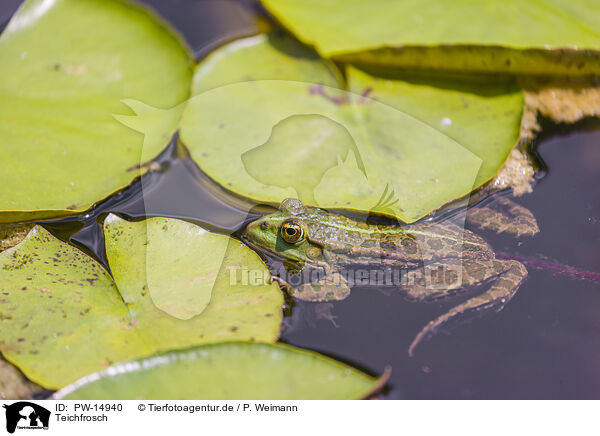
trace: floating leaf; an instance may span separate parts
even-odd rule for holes
[[[256,400],[260,399],[279,400],[324,399],[358,399],[367,397],[383,385],[387,375],[378,380],[355,369],[313,352],[282,345],[238,343],[210,345],[182,351],[173,352],[162,355],[118,365],[78,381],[55,394],[56,399],[98,400],[103,399],[167,399]]]
[[[130,327],[128,313],[110,276],[101,266],[79,250],[57,240],[42,227],[36,226],[22,243],[0,254],[0,349],[7,360],[19,367],[30,380],[49,388],[59,388],[78,378],[116,362],[151,354],[153,349],[137,339],[135,330]]]
[[[301,40],[310,45],[314,45],[323,56],[344,62],[431,69],[482,71],[497,71],[518,73],[586,75],[600,73],[600,33],[597,28],[600,21],[600,9],[595,1],[547,0],[533,1],[506,0],[500,5],[493,0],[457,0],[450,3],[443,3],[436,0],[381,0],[375,3],[361,0],[261,0],[266,8]]]
[[[313,50],[299,43],[294,39],[279,31],[271,32],[231,42],[216,50],[199,64],[192,83],[192,95],[197,95],[208,90],[242,81],[273,80],[308,81],[335,87],[341,83],[341,75],[334,65],[328,61],[324,60]]]
[[[279,152],[317,151],[302,161],[309,165],[319,165],[326,188],[321,190],[326,197],[318,199],[321,207],[331,207],[339,203],[344,207],[369,210],[378,202],[387,187],[391,187],[399,199],[393,206],[394,213],[405,221],[414,221],[447,201],[467,194],[472,190],[481,162],[478,157],[444,134],[424,123],[402,112],[374,100],[339,105],[319,96],[309,94],[313,84],[285,81],[261,81],[234,84],[208,91],[190,100],[182,118],[181,137],[202,169],[212,178],[226,185],[232,190],[246,196],[264,201],[277,202],[300,191],[303,184],[313,181],[303,178],[308,169],[304,166],[280,167],[282,162],[277,153],[252,170],[244,166],[243,156],[252,150],[277,142],[276,137],[285,141],[279,143]],[[338,125],[348,130],[346,137],[353,141],[366,170],[366,175],[356,179],[353,169],[332,174],[320,166],[323,162],[337,162],[338,147],[322,148],[308,147],[302,142],[306,135],[294,136],[277,135],[280,126],[299,123],[296,129],[303,127],[307,115],[324,119],[331,125]],[[294,186],[286,189],[275,180],[276,185],[265,185],[251,175],[276,169],[296,174]],[[331,94],[338,90],[323,87],[323,92]],[[236,107],[231,107],[231,99],[237,99]]]
[[[369,72],[350,67],[347,71],[347,78],[350,90],[359,94],[368,90],[370,97],[407,113],[437,129],[454,140],[480,158],[482,162],[480,170],[474,184],[479,186],[492,178],[506,160],[510,152],[519,143],[520,125],[524,102],[523,92],[512,78],[468,75],[442,75],[438,74],[373,71]]]
[[[361,154],[350,132],[341,124],[323,115],[301,114],[303,115],[293,115],[277,123],[273,128],[269,138],[265,143],[242,153],[241,158],[245,171],[256,181],[267,186],[295,189],[298,199],[307,204],[318,204],[314,197],[316,188],[320,186],[325,172],[336,165],[340,156],[348,156],[354,159],[355,167],[362,177],[366,177],[366,170],[362,161]],[[339,198],[338,189],[335,189],[335,199]],[[357,162],[357,156],[361,161]]]
[[[149,294],[153,304],[168,315],[180,319],[187,320],[203,312],[210,302],[212,291],[222,264],[228,242],[220,235],[210,233],[202,228],[180,220],[161,218],[154,218],[138,223],[129,223],[111,214],[105,221],[105,229],[107,237],[107,253],[113,275],[120,287],[123,296],[130,288],[130,277],[134,274],[136,279],[144,279],[143,287],[144,294]],[[142,272],[131,265],[135,263],[146,268]],[[133,299],[124,296],[126,303],[133,303]]]
[[[269,276],[265,266],[256,254],[238,242],[226,236],[206,233],[193,224],[174,219],[156,218],[134,223],[122,220],[115,216],[109,216],[105,223],[107,258],[120,292],[138,329],[142,329],[152,342],[163,349],[188,347],[193,344],[227,341],[251,340],[270,342],[278,340],[283,296],[276,284],[268,285],[256,283],[244,284],[240,278],[241,270],[259,272],[264,280]],[[174,301],[170,306],[175,313],[182,313],[182,308],[194,292],[203,292],[202,287],[213,286],[210,302],[201,314],[186,321],[169,315],[156,305],[155,294],[161,295],[161,300],[170,295]],[[174,289],[168,280],[176,284]]]
[[[139,172],[136,166],[157,155],[167,142],[175,125],[153,138],[142,150],[142,136],[113,119],[113,114],[127,114],[128,110],[121,100],[129,98],[143,101],[155,107],[171,108],[188,97],[192,62],[190,54],[174,34],[145,9],[121,0],[28,0],[17,12],[0,37],[0,146],[3,152],[0,167],[4,181],[0,187],[0,222],[11,222],[59,216],[87,209],[90,205],[129,183]]]
[[[340,90],[341,82],[327,87],[337,75],[330,73],[332,66],[321,60],[321,74],[305,74],[307,58],[313,59],[310,50],[306,49],[306,56],[285,56],[287,44],[298,44],[292,41],[280,42],[274,36],[235,41],[216,51],[200,64],[194,78],[194,93],[202,92],[191,99],[182,116],[181,137],[196,162],[211,178],[237,194],[265,202],[277,203],[292,195],[311,205],[371,210],[379,203],[384,192],[393,194],[387,211],[408,222],[414,221],[446,203],[464,195],[494,176],[518,140],[523,101],[523,94],[511,79],[492,81],[488,78],[435,76],[418,78],[405,74],[385,77],[353,69],[347,72],[351,92]],[[238,84],[231,73],[221,81],[224,67],[237,74]],[[277,69],[286,71],[281,80],[261,80],[278,78]],[[293,76],[297,57],[303,60]],[[279,50],[285,52],[277,57],[271,53]],[[269,53],[262,62],[262,53]]]
[[[133,274],[138,272],[139,287],[130,286],[136,282],[124,280],[115,285],[110,275],[95,261],[77,249],[56,239],[41,227],[36,226],[22,243],[0,254],[0,349],[7,360],[19,367],[29,379],[47,388],[60,388],[86,375],[118,362],[142,357],[164,351],[212,342],[246,340],[275,341],[278,336],[283,298],[277,286],[232,281],[228,267],[246,267],[268,276],[265,266],[253,252],[225,236],[220,236],[220,243],[229,247],[213,288],[211,304],[203,313],[188,321],[174,318],[155,308],[147,292],[142,297],[145,275],[144,240],[140,240],[141,265],[129,264]],[[128,232],[125,224],[116,229],[115,224],[107,236],[109,252],[114,263],[115,231]],[[165,250],[163,269],[169,271],[168,254]],[[216,250],[214,241],[206,249]],[[178,233],[179,244],[184,236]],[[136,265],[143,269],[135,272]]]

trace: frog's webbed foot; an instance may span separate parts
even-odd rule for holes
[[[292,294],[292,288],[290,284],[283,279],[277,276],[272,275],[269,279],[269,284],[273,283],[277,283],[281,289],[285,290],[288,294]]]
[[[350,290],[347,280],[342,275],[337,272],[330,272],[320,279],[314,282],[302,284],[296,288],[291,290],[291,295],[295,298],[306,301],[327,301],[342,300],[348,297]]]
[[[493,260],[493,268],[498,274],[497,279],[487,291],[468,300],[454,307],[446,313],[431,321],[421,330],[413,340],[408,350],[408,354],[412,357],[414,350],[419,344],[433,335],[443,326],[449,322],[473,314],[482,314],[489,310],[501,310],[504,306],[515,294],[524,278],[526,277],[527,271],[523,264],[516,261],[509,261]]]
[[[339,328],[339,326],[335,320],[337,317],[332,312],[334,305],[328,302],[323,302],[319,303],[316,303],[314,309],[317,320],[322,319],[331,322],[335,328]]]
[[[498,233],[508,233],[518,236],[532,236],[539,232],[539,228],[535,216],[529,210],[505,197],[499,197],[493,202],[488,205],[479,207],[474,207],[467,211],[467,219],[469,223],[474,225],[481,229],[488,230],[492,230]]]

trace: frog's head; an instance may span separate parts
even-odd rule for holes
[[[286,199],[281,204],[278,212],[263,217],[247,225],[243,235],[244,240],[254,247],[271,253],[286,260],[298,262],[305,261],[309,262],[319,259],[322,253],[321,248],[317,245],[310,241],[308,230],[305,220],[306,216],[306,210],[301,202],[296,199]]]

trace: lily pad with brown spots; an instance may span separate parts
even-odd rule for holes
[[[109,246],[109,255],[116,272],[117,284],[101,265],[78,249],[58,240],[40,226],[36,226],[21,243],[0,253],[0,351],[9,362],[15,365],[33,382],[50,389],[60,388],[84,376],[122,361],[144,357],[160,352],[213,342],[253,340],[271,342],[278,339],[283,298],[276,285],[232,281],[230,269],[238,270],[243,267],[260,272],[268,279],[268,273],[257,255],[226,236],[219,236],[218,244],[226,247],[225,255],[214,281],[211,302],[202,313],[189,320],[182,320],[169,315],[154,305],[147,290],[145,255],[145,235],[138,238],[126,234],[130,231],[125,224],[116,229],[114,224],[106,239],[122,241],[116,234],[127,235],[123,238],[140,245]],[[173,236],[173,250],[186,246],[181,238],[194,239],[194,235],[169,231]],[[121,274],[116,259],[120,249],[128,260],[128,274]],[[169,249],[161,250],[164,262],[162,268],[167,276],[172,268],[168,265]],[[204,247],[209,252],[216,249],[213,241]],[[138,249],[139,257],[131,256],[128,249]],[[197,275],[203,277],[202,264],[198,264]],[[185,284],[181,293],[185,296]]]

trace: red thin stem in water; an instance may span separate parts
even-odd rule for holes
[[[501,253],[496,253],[496,259],[515,260],[531,268],[548,270],[554,272],[570,276],[577,279],[582,279],[594,282],[600,283],[600,273],[593,272],[553,262],[506,253],[499,252]]]

